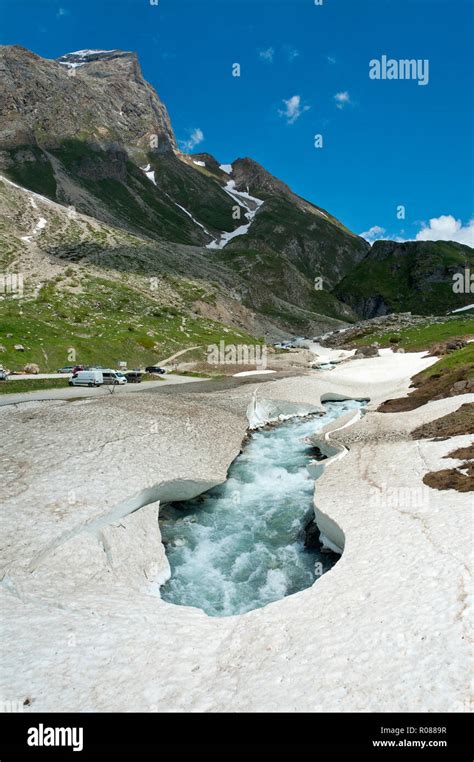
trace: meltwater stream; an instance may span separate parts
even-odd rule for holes
[[[162,537],[171,569],[171,578],[160,588],[161,597],[168,602],[202,608],[209,616],[226,616],[246,612],[311,586],[319,575],[329,570],[338,559],[336,555],[305,547],[303,531],[313,508],[314,483],[305,466],[314,455],[314,449],[304,439],[343,414],[362,405],[356,401],[324,403],[324,416],[291,419],[277,426],[252,433],[243,450],[230,467],[225,483],[192,500],[163,506],[160,521]]]

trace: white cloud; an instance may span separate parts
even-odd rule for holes
[[[191,151],[204,140],[204,135],[203,131],[199,128],[195,128],[192,132],[189,139],[185,141],[180,141],[184,151],[189,152]]]
[[[287,100],[283,99],[283,103],[285,104],[285,109],[279,109],[279,115],[287,119],[287,124],[293,124],[304,112],[308,111],[310,107],[307,105],[302,105],[300,95],[295,95]]]
[[[336,63],[336,59],[332,56],[327,55],[327,60],[330,64],[334,64]]]
[[[269,63],[273,62],[275,52],[273,47],[269,47],[268,49],[259,51],[259,55],[261,59]]]
[[[399,242],[411,241],[415,240],[420,241],[452,241],[468,245],[474,248],[474,219],[464,225],[461,220],[457,220],[453,215],[442,215],[437,218],[431,218],[428,223],[420,222],[421,228],[414,238],[406,238],[399,235],[388,235],[386,229],[376,225],[361,233],[359,235],[371,244],[378,240],[389,240]],[[401,233],[405,233],[402,229]]]
[[[67,9],[60,7],[56,15],[56,18],[61,18],[69,15],[69,11]]]
[[[387,233],[385,229],[379,226],[375,225],[368,230],[361,233],[359,235],[370,243],[372,243],[376,240],[380,240],[384,238],[384,234]]]
[[[336,103],[337,108],[342,109],[343,109],[345,105],[351,103],[350,94],[346,91],[345,91],[337,93],[338,94],[334,95],[334,99]]]
[[[464,226],[461,220],[457,220],[451,215],[442,215],[437,218],[431,218],[428,223],[422,223],[422,229],[416,234],[416,240],[423,241],[435,241],[439,240],[450,241],[454,241],[474,247],[474,218]]]
[[[297,58],[300,54],[299,50],[290,46],[286,46],[286,51],[287,57],[289,62],[291,62]]]

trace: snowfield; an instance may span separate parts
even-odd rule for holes
[[[421,482],[425,472],[449,466],[446,455],[473,437],[461,436],[442,441],[412,440],[411,430],[474,401],[472,394],[434,401],[414,411],[393,415],[374,412],[381,400],[407,394],[411,375],[428,367],[433,358],[405,353],[345,362],[330,372],[253,383],[209,394],[159,396],[142,393],[61,403],[8,405],[0,409],[2,433],[9,446],[3,486],[1,585],[5,655],[2,676],[2,693],[23,706],[26,696],[33,700],[23,711],[137,711],[444,712],[469,711],[469,573],[471,562],[470,496],[453,491],[432,490]],[[315,517],[326,538],[345,551],[337,564],[311,587],[244,615],[210,619],[200,609],[170,604],[159,598],[159,588],[170,572],[158,529],[159,502],[192,497],[223,481],[253,417],[257,424],[318,410],[322,399],[371,398],[363,419],[316,435],[318,445],[329,456],[315,485]],[[419,504],[386,500],[387,489],[413,490],[414,484],[422,499]]]

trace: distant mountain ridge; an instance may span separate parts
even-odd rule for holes
[[[474,250],[469,246],[455,242],[435,241],[409,241],[405,242],[376,241],[364,259],[337,285],[334,291],[335,295],[350,306],[363,318],[377,317],[388,313],[410,311],[419,315],[438,314],[463,307],[474,302],[474,292],[459,293],[453,289],[455,275],[469,270],[474,274]]]

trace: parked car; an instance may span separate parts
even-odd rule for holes
[[[74,373],[75,367],[73,366],[65,366],[57,370],[57,373],[60,374],[69,374]]]
[[[149,366],[145,368],[145,372],[147,373],[156,374],[164,374],[166,373],[165,369],[158,366]]]
[[[0,370],[0,381],[7,381],[8,379],[8,374],[2,367]]]
[[[70,386],[88,386],[90,387],[103,385],[104,381],[102,372],[97,370],[80,370],[73,374],[72,378],[68,382]]]
[[[73,367],[72,372],[74,374],[80,371],[86,370],[85,366],[83,365],[77,365]]]
[[[111,385],[123,385],[127,383],[127,378],[122,372],[109,369],[101,371],[103,378],[103,383]]]
[[[142,375],[141,371],[127,371],[125,374],[128,383],[141,383],[142,379]]]

